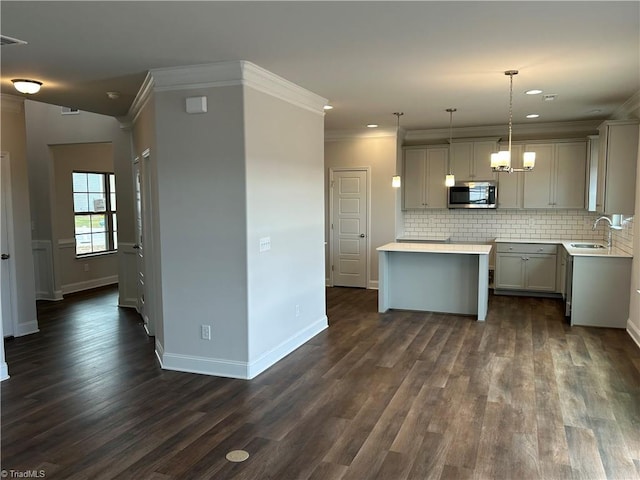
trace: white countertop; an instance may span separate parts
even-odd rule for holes
[[[634,256],[614,247],[610,250],[606,248],[602,249],[591,249],[575,248],[570,246],[571,243],[597,243],[605,245],[605,243],[592,240],[579,240],[537,239],[532,239],[520,238],[516,239],[506,238],[496,238],[495,243],[520,243],[543,244],[555,244],[562,245],[571,256],[596,257],[631,258]]]
[[[614,247],[611,249],[603,248],[605,249],[593,249],[577,248],[571,247],[570,243],[602,243],[598,242],[587,241],[583,242],[577,241],[563,241],[562,244],[569,254],[573,256],[588,257],[603,257],[626,258],[632,258],[633,256],[621,250]]]
[[[392,242],[377,248],[376,251],[399,252],[430,253],[458,254],[488,255],[492,249],[492,245],[482,244],[466,244],[444,243],[402,243]]]

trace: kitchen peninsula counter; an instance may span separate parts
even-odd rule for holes
[[[479,322],[486,319],[488,304],[488,260],[492,246],[484,244],[454,244],[390,243],[377,248],[379,255],[379,312],[385,312],[389,309],[401,309],[438,312],[469,315],[476,315]]]

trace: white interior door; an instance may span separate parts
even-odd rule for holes
[[[0,157],[0,268],[0,314],[2,318],[2,332],[4,337],[15,335],[15,322],[17,318],[17,300],[15,280],[15,259],[13,255],[13,226],[11,192],[11,176],[9,158],[8,154],[2,153]]]
[[[366,288],[367,284],[368,227],[367,223],[368,189],[367,170],[341,170],[332,172],[332,273],[334,286],[341,286]]]

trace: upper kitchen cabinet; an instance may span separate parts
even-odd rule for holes
[[[523,208],[523,200],[524,180],[523,176],[527,174],[520,172],[509,173],[503,172],[497,174],[498,191],[497,198],[497,208],[519,209]],[[522,157],[524,150],[524,145],[512,144],[512,168],[522,168]],[[508,145],[501,145],[504,150],[508,150]]]
[[[434,209],[447,207],[446,196],[447,191],[444,183],[447,167],[448,147],[439,146],[435,147],[408,147],[404,149],[403,176],[402,180],[403,196],[403,209]]]
[[[606,121],[599,128],[599,149],[597,174],[596,211],[609,214],[623,214],[630,215],[634,213],[635,199],[636,168],[638,148],[639,128],[637,119],[627,121]]]
[[[457,181],[480,180],[495,180],[495,175],[490,168],[490,155],[498,150],[498,138],[490,138],[492,139],[470,140],[454,140],[451,147],[451,169]]]
[[[534,151],[536,155],[535,169],[524,174],[524,208],[551,209],[566,208],[583,209],[585,205],[585,189],[587,164],[586,147],[586,141],[558,141],[551,143],[531,143],[525,145],[525,151]]]

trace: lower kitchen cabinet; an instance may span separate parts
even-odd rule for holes
[[[496,293],[500,293],[499,290],[541,292],[556,293],[557,265],[557,246],[553,244],[498,243],[496,257],[495,284]]]
[[[569,313],[571,325],[579,325],[618,328],[626,328],[629,315],[630,290],[632,263],[632,258],[615,258],[603,256],[573,256],[572,282],[569,301],[570,305]]]

